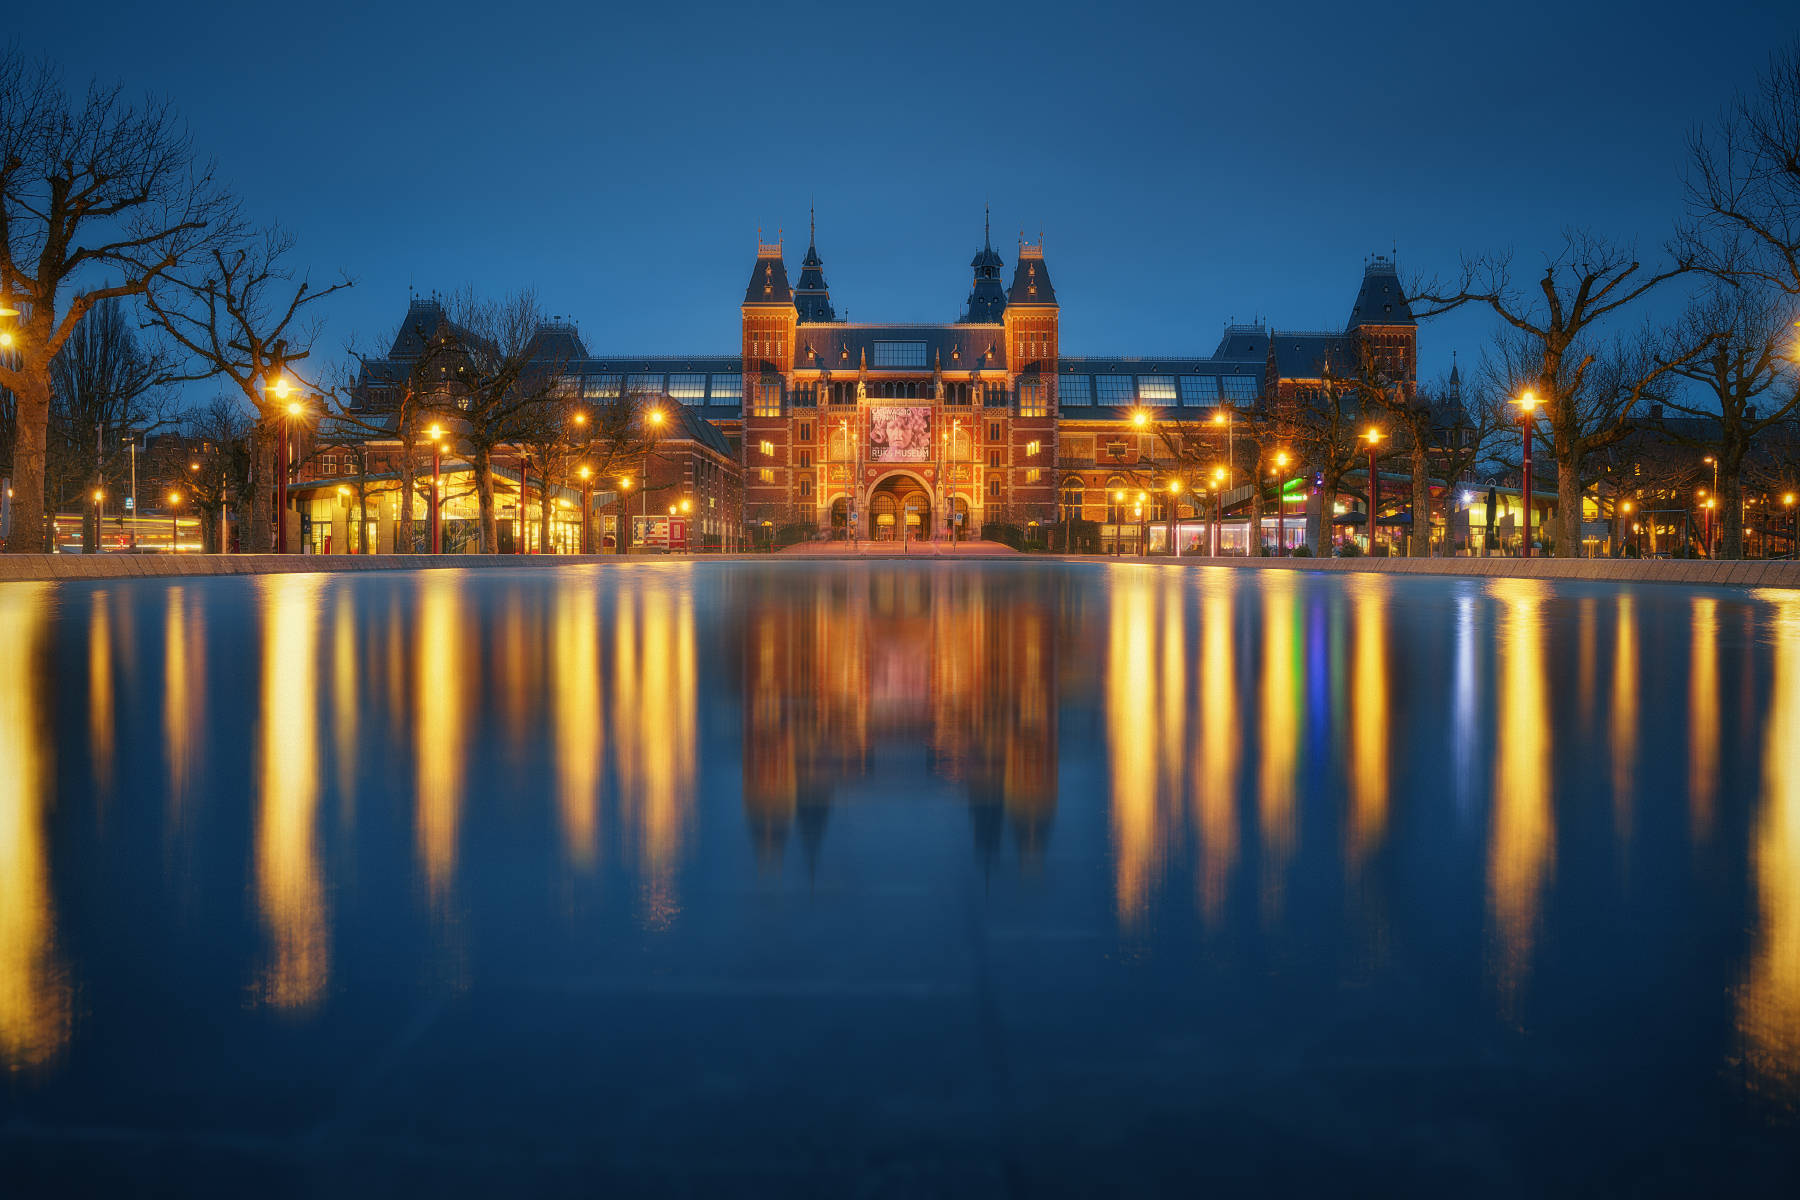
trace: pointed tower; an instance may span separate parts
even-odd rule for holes
[[[809,245],[802,263],[802,271],[795,292],[795,305],[800,323],[828,323],[836,321],[823,271],[822,261],[816,249],[816,223],[809,209]]]
[[[742,307],[743,464],[745,517],[753,523],[786,511],[794,481],[789,464],[789,424],[785,419],[787,386],[792,372],[798,314],[786,274],[781,242],[763,243],[759,232],[757,256]]]
[[[1403,385],[1409,397],[1416,391],[1417,322],[1402,289],[1394,260],[1386,256],[1374,255],[1366,263],[1364,277],[1346,327],[1347,333],[1365,349],[1388,378]]]
[[[1059,357],[1059,307],[1044,258],[1042,234],[1037,244],[1027,243],[1021,233],[1014,276],[1001,318],[1005,329],[1006,363],[1013,384],[1014,400],[1008,434],[1015,467],[1009,489],[1008,501],[1047,526],[1056,521],[1058,430],[1056,389]]]
[[[1000,322],[1007,303],[1000,275],[1004,265],[1001,258],[991,245],[991,219],[984,208],[984,248],[970,261],[974,276],[973,287],[960,323],[969,324],[973,323],[990,324]]]

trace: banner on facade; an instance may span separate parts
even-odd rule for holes
[[[931,459],[930,406],[876,406],[870,408],[869,462],[924,462]]]

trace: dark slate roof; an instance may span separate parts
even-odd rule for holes
[[[1057,299],[1042,254],[1041,246],[1021,246],[1020,253],[1007,302],[1011,305],[1056,305]]]
[[[1006,295],[999,278],[1004,265],[1001,258],[991,245],[991,235],[984,220],[984,247],[972,258],[973,284],[961,322],[968,324],[988,324],[1000,322],[1006,305]]]
[[[682,436],[706,446],[722,456],[729,458],[734,456],[729,442],[716,426],[692,407],[676,403],[675,407]]]
[[[870,371],[899,370],[915,372],[940,368],[946,371],[987,370],[1005,368],[1006,342],[1002,325],[992,323],[948,325],[886,325],[842,324],[801,327],[796,334],[794,367],[801,370],[825,369],[841,376],[845,372],[854,373],[865,364]],[[922,367],[878,367],[874,343],[879,342],[924,342],[926,359]]]
[[[1394,262],[1385,257],[1377,255],[1366,267],[1362,283],[1346,328],[1351,329],[1364,325],[1415,325],[1416,321],[1401,287]]]
[[[406,315],[389,350],[388,359],[406,360],[417,359],[423,352],[427,341],[443,330],[451,333],[465,341],[475,340],[469,331],[452,322],[442,304],[436,298],[414,298],[411,301]]]
[[[534,337],[536,353],[556,363],[567,363],[587,358],[587,351],[574,324],[550,322],[539,327]]]
[[[1290,332],[1277,330],[1270,334],[1275,350],[1277,376],[1284,379],[1322,379],[1327,366],[1334,377],[1345,378],[1355,373],[1356,358],[1349,334],[1312,332]]]
[[[778,247],[761,247],[745,295],[744,304],[782,303],[792,303],[793,297],[785,269],[785,264]]]
[[[1269,331],[1266,327],[1256,324],[1245,325],[1233,324],[1227,326],[1212,358],[1237,361],[1265,361],[1268,349]]]

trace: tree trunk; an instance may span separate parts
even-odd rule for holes
[[[1259,473],[1253,481],[1251,513],[1248,552],[1251,556],[1260,557],[1265,555],[1262,535],[1264,506],[1263,481]],[[1277,483],[1278,497],[1280,484]]]
[[[491,473],[491,450],[485,446],[476,446],[470,457],[470,463],[475,479],[479,509],[479,552],[485,554],[497,554],[497,529],[493,483]]]
[[[1556,458],[1558,473],[1557,487],[1558,503],[1557,509],[1555,554],[1564,557],[1581,557],[1582,493],[1580,482],[1580,460],[1567,461],[1560,453]]]
[[[368,539],[369,518],[368,501],[368,490],[366,483],[358,487],[358,499],[359,521],[356,539],[352,539],[352,546],[357,545],[360,538],[360,553],[366,555],[374,553],[373,548]],[[365,479],[368,472],[366,463],[361,466]]]
[[[414,510],[417,493],[416,480],[417,476],[413,443],[403,441],[399,471],[400,479],[400,509],[396,552],[409,554],[415,552],[415,523]],[[437,498],[432,496],[431,500],[434,504]]]
[[[1409,557],[1429,558],[1432,521],[1430,483],[1427,458],[1427,448],[1423,428],[1415,428],[1411,455],[1412,523],[1409,539]]]
[[[540,479],[539,491],[540,507],[538,552],[545,554],[551,553],[551,526],[552,504],[549,477],[547,471]]]
[[[1726,449],[1720,456],[1720,468],[1718,504],[1718,518],[1722,532],[1720,558],[1733,560],[1743,558],[1743,512],[1741,470],[1743,452]]]
[[[15,388],[15,437],[13,467],[12,525],[5,549],[12,553],[41,553],[47,551],[45,493],[46,447],[50,406],[49,367],[26,364],[19,372],[20,387]]]
[[[277,486],[279,466],[275,461],[278,439],[272,438],[267,424],[259,420],[250,433],[251,443],[246,483],[239,502],[240,526],[243,530],[243,551],[247,553],[269,553],[273,547],[273,523],[270,503],[265,502],[264,491],[265,474],[271,497],[280,493]]]

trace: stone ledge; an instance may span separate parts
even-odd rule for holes
[[[1052,561],[1398,575],[1685,584],[1691,586],[1800,588],[1800,562],[1785,560],[1708,561],[1688,560],[1461,558],[1437,559],[1379,558],[1338,559],[1193,557],[1029,556],[1008,551],[1000,554],[927,555],[809,554],[802,556],[756,554],[527,556],[511,555],[177,555],[0,555],[0,582],[251,575],[286,573],[452,569],[538,569],[573,566],[668,564],[714,561],[801,562],[909,561],[937,563],[965,560]]]

